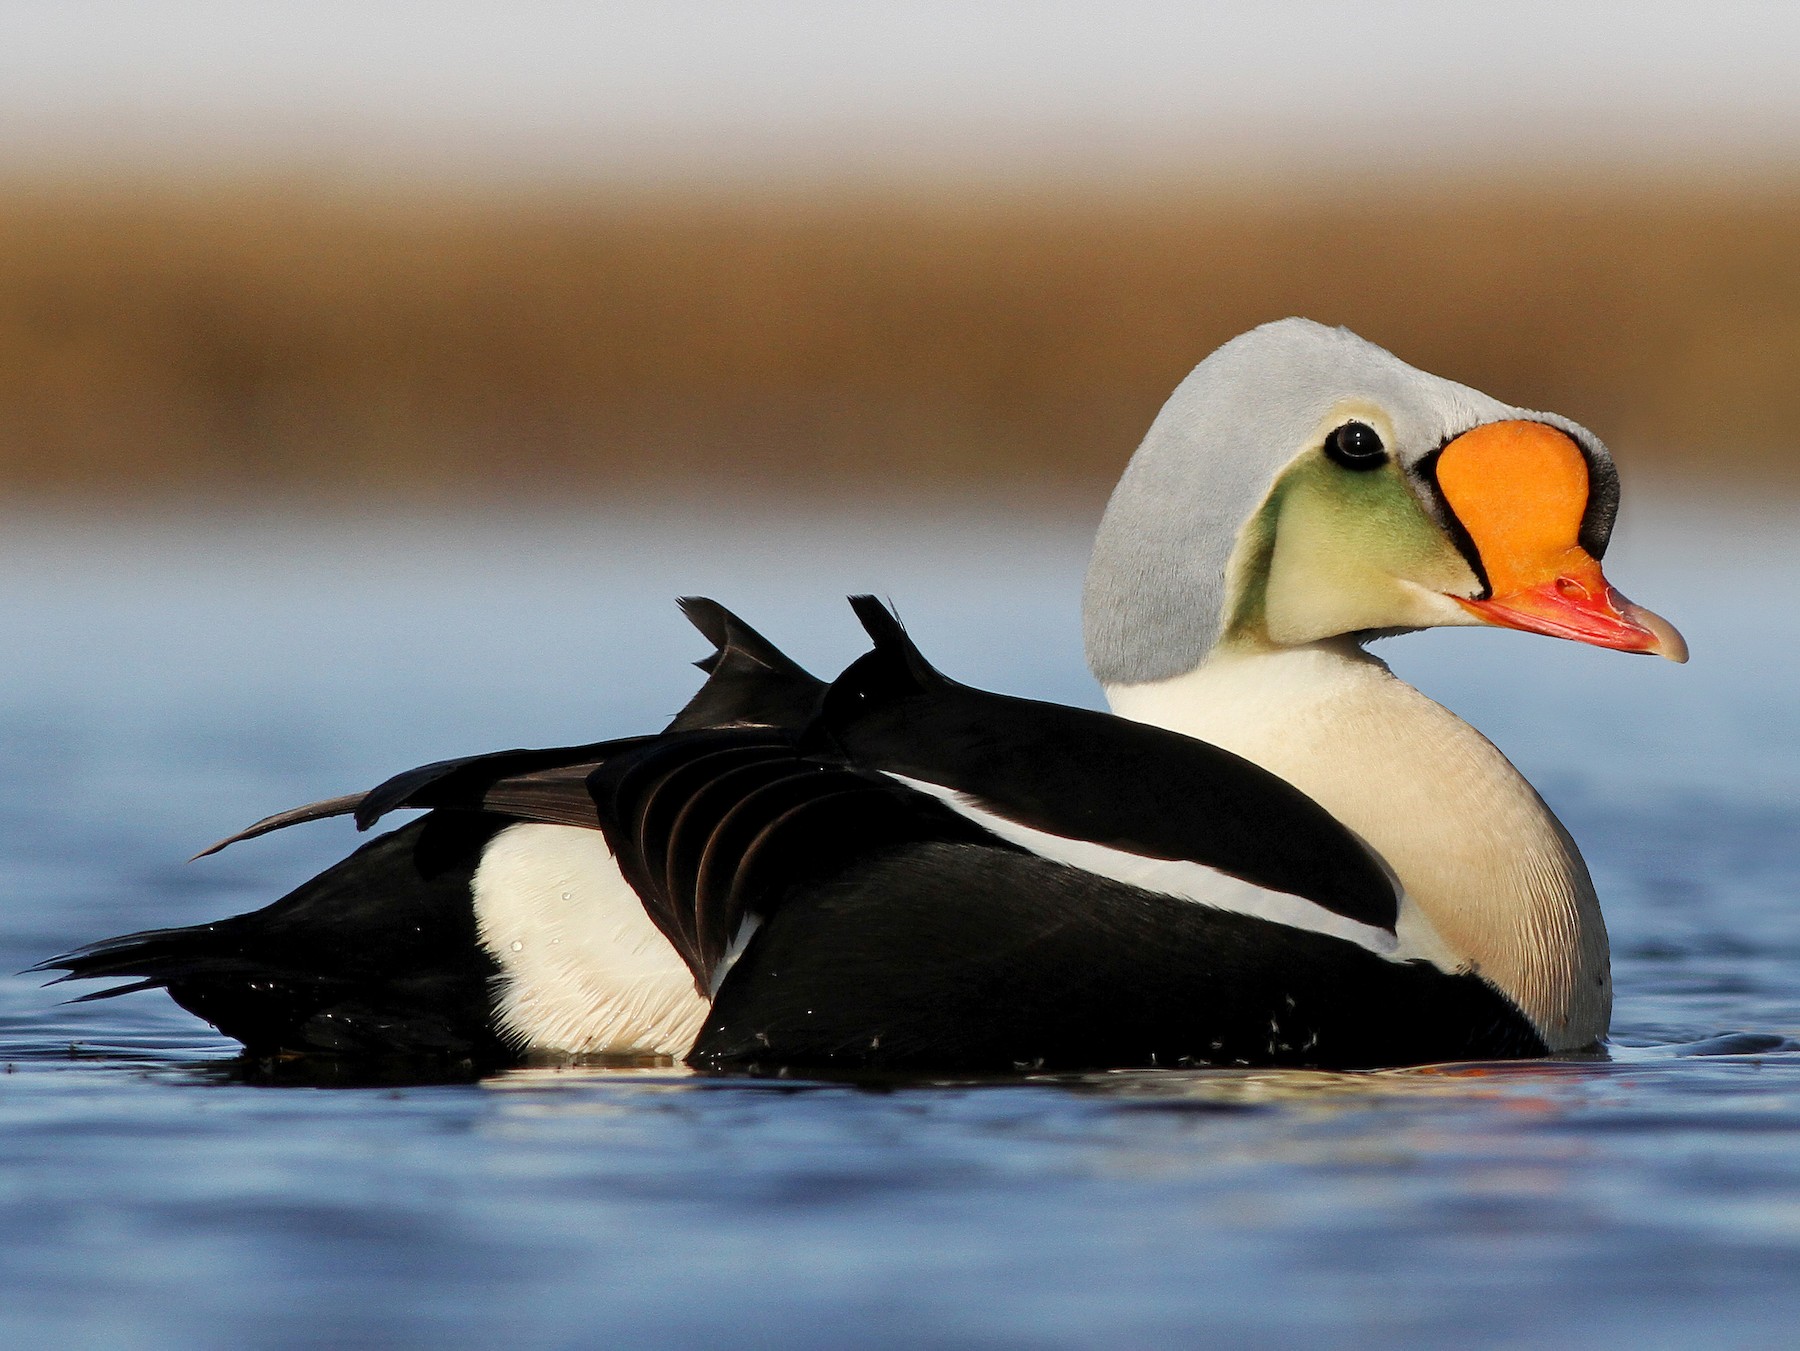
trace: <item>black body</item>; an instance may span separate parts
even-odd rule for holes
[[[689,1059],[712,1068],[821,1067],[955,1071],[1205,1064],[1372,1066],[1543,1054],[1543,1042],[1513,1005],[1478,977],[1380,957],[1345,940],[1140,889],[1029,853],[895,775],[928,783],[1020,826],[1141,856],[1198,863],[1391,934],[1399,898],[1386,867],[1315,802],[1254,764],[1193,739],[1112,716],[974,691],[936,673],[878,603],[853,601],[876,646],[826,687],[713,602],[682,603],[716,645],[706,685],[664,734],[548,751],[513,751],[439,763],[400,775],[372,791],[267,818],[234,840],[316,817],[352,813],[362,829],[396,808],[428,808],[427,817],[379,839],[269,908],[215,924],[116,938],[43,964],[73,977],[136,976],[136,983],[92,997],[157,986],[255,1051],[506,1057],[490,1017],[496,964],[477,943],[469,883],[484,846],[506,824],[530,820],[603,831],[625,877],[714,1006]],[[722,966],[747,920],[758,926],[733,966]]]
[[[1393,963],[1340,940],[1132,888],[1030,855],[933,843],[892,850],[788,896],[755,940],[755,953],[724,984],[690,1057],[697,1066],[771,1069],[792,1063],[850,1069],[993,1071],[1213,1065],[1349,1068],[1543,1055],[1544,1044],[1513,1006],[1473,975],[1449,976],[1422,962]],[[979,878],[979,904],[967,901],[970,878]]]

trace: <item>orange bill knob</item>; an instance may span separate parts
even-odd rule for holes
[[[1440,454],[1436,468],[1438,485],[1448,505],[1474,545],[1490,584],[1488,599],[1453,598],[1485,623],[1566,638],[1607,648],[1660,655],[1681,663],[1688,657],[1684,639],[1666,620],[1626,599],[1606,581],[1599,563],[1578,542],[1589,493],[1588,465],[1579,447],[1567,433],[1542,423],[1514,420],[1483,425],[1454,438]]]

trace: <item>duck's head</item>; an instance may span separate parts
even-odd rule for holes
[[[1600,570],[1618,503],[1617,471],[1600,439],[1566,418],[1509,406],[1465,386],[1421,372],[1346,330],[1290,318],[1244,333],[1204,359],[1167,401],[1113,494],[1098,534],[1083,605],[1089,663],[1108,687],[1160,681],[1192,671],[1220,644],[1299,646],[1335,637],[1448,625],[1497,625],[1685,661],[1685,644],[1673,626],[1614,591]]]

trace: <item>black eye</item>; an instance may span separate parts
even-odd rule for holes
[[[1387,461],[1388,456],[1379,434],[1371,426],[1352,420],[1334,429],[1325,440],[1324,451],[1329,458],[1338,464],[1353,470],[1367,470],[1377,468]]]

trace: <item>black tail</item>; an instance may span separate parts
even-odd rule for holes
[[[826,686],[784,654],[758,632],[720,604],[705,597],[684,597],[678,601],[685,615],[715,646],[715,652],[695,663],[709,678],[668,727],[668,732],[735,726],[798,727],[810,719]]]
[[[166,988],[177,1003],[239,1041],[254,1055],[305,1052],[355,1056],[435,1056],[489,1063],[505,1060],[508,1053],[493,1031],[490,983],[499,970],[477,940],[470,881],[482,848],[504,821],[471,813],[440,812],[376,839],[283,898],[255,912],[193,927],[155,930],[107,939],[41,963],[32,970],[65,972],[57,981],[114,977],[128,982],[79,997],[87,1001],[150,988]]]

